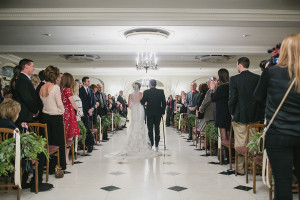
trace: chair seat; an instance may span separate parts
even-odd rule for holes
[[[66,142],[67,146],[71,146],[74,142],[73,140],[66,140]]]
[[[257,156],[253,158],[253,160],[256,164],[261,165],[262,165],[263,160],[263,156]]]
[[[91,129],[89,130],[93,133],[96,133],[97,131],[97,129]]]
[[[228,140],[224,140],[220,142],[222,143],[221,144],[224,146],[229,147],[230,141]],[[234,146],[234,142],[232,140],[231,144],[232,143],[231,145]]]
[[[247,148],[242,146],[240,147],[236,147],[236,151],[240,153],[241,154],[245,155],[247,150]]]
[[[59,149],[59,146],[51,145],[49,145],[49,154],[51,154],[55,152]]]
[[[205,136],[205,132],[200,132],[200,136]]]
[[[78,135],[78,139],[82,139],[84,137],[82,135]]]

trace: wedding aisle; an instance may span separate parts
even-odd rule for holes
[[[24,200],[83,200],[118,200],[157,200],[161,199],[168,200],[197,200],[202,199],[213,200],[217,199],[224,200],[239,200],[268,199],[268,193],[261,181],[261,177],[258,175],[257,190],[257,195],[252,194],[252,190],[248,191],[239,190],[233,188],[240,185],[252,187],[252,178],[251,176],[249,184],[245,184],[245,176],[236,177],[233,175],[222,175],[217,173],[230,169],[228,165],[222,166],[208,163],[217,161],[216,157],[210,157],[200,156],[206,153],[203,151],[196,151],[192,143],[186,141],[186,134],[180,135],[172,128],[167,128],[167,151],[163,152],[163,139],[161,139],[160,148],[164,155],[156,158],[135,160],[106,158],[105,155],[113,152],[120,151],[125,142],[126,134],[126,129],[119,131],[114,135],[110,135],[111,139],[107,142],[103,143],[94,150],[90,156],[83,157],[79,156],[78,161],[83,162],[68,167],[68,172],[63,179],[55,179],[54,176],[50,176],[50,181],[55,188],[47,192],[42,192],[37,195],[31,192],[27,189],[22,191],[21,199]],[[16,199],[16,194],[0,194],[0,200]]]

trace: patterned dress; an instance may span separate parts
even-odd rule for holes
[[[71,138],[77,135],[80,135],[78,123],[76,118],[75,111],[73,108],[69,99],[69,97],[72,97],[73,95],[70,89],[71,88],[63,88],[61,92],[62,92],[62,96],[61,94],[63,104],[65,109],[65,111],[63,115],[64,126],[66,138]]]

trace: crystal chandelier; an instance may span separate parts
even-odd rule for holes
[[[157,60],[156,56],[154,52],[144,51],[146,52],[139,52],[137,56],[136,65],[137,70],[140,70],[145,69],[146,71],[147,74],[149,68],[150,69],[156,70],[158,69]]]

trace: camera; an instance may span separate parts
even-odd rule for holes
[[[264,60],[260,62],[259,67],[260,67],[262,71],[266,68],[267,64],[269,65],[267,66],[272,66],[277,64],[278,62],[280,50],[281,44],[280,42],[279,44],[277,44],[266,52],[271,53],[273,53],[270,59],[268,60]]]

